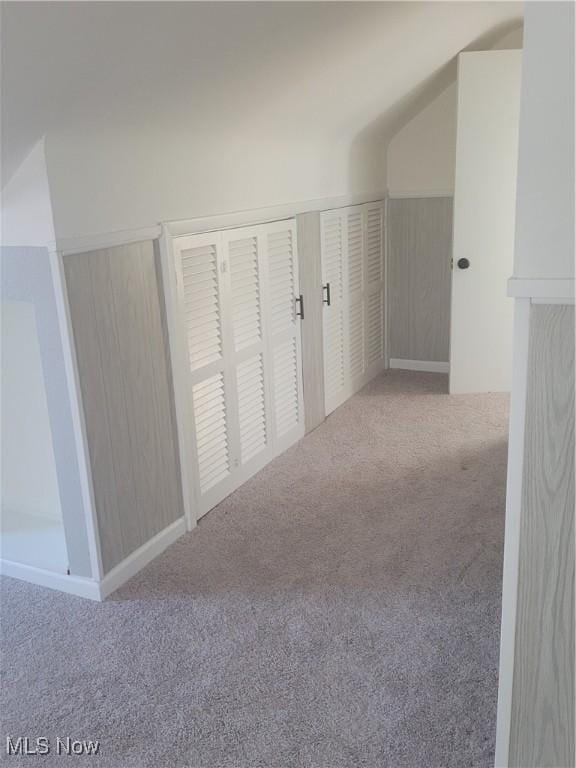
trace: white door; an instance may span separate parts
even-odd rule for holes
[[[384,367],[384,206],[380,202],[322,212],[321,217],[321,242],[322,276],[324,288],[324,307],[323,324],[324,346],[325,410],[326,416],[357,391]]]
[[[298,292],[298,266],[295,222],[290,220],[236,229],[175,238],[173,244],[182,318],[186,331],[191,402],[191,425],[195,457],[196,501],[198,517],[203,515],[280,452],[304,435],[300,332],[296,308]]]
[[[384,205],[380,203],[364,205],[364,226],[365,240],[364,255],[365,331],[364,337],[365,355],[365,361],[363,375],[360,379],[353,378],[355,392],[384,368],[385,364],[385,296]]]
[[[521,64],[521,51],[506,51],[465,52],[459,56],[456,167],[454,207],[454,223],[449,387],[451,394],[510,390],[512,354],[513,301],[506,296],[506,285],[513,272],[514,233]]]
[[[323,339],[325,408],[326,416],[346,399],[346,369],[345,326],[346,318],[344,299],[345,245],[345,215],[343,211],[337,210],[321,214],[321,242],[322,278],[324,294]]]
[[[234,435],[233,430],[234,414],[233,383],[227,353],[230,347],[229,333],[223,310],[225,292],[222,245],[220,233],[213,232],[190,237],[174,239],[174,253],[181,313],[187,342],[189,394],[192,402],[190,426],[196,459],[194,470],[198,517],[233,489],[234,449]]]
[[[304,435],[304,415],[302,373],[301,328],[296,309],[299,293],[299,280],[295,222],[291,220],[289,227],[286,222],[278,222],[265,225],[264,231],[265,243],[265,299],[267,352],[271,373],[271,403],[273,411],[271,420],[274,452],[275,456]]]

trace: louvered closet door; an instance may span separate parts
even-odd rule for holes
[[[327,415],[357,391],[384,367],[384,301],[383,202],[324,212],[321,216],[321,248],[323,283],[330,286],[330,305],[325,305],[323,320],[325,392],[325,409]]]
[[[327,415],[346,399],[346,369],[345,330],[346,323],[344,299],[345,263],[345,217],[342,210],[323,212],[320,217],[321,223],[321,245],[322,279],[324,290],[324,297],[326,301],[330,298],[330,303],[325,303],[323,316],[325,409]]]
[[[365,358],[366,369],[365,378],[370,379],[384,367],[385,359],[384,311],[385,307],[384,242],[384,207],[382,203],[363,205],[365,240]]]
[[[346,232],[346,262],[345,323],[346,337],[345,342],[347,383],[347,396],[361,386],[366,370],[366,360],[365,347],[366,343],[365,324],[365,240],[364,211],[358,206],[346,210],[345,214]]]
[[[196,455],[196,493],[198,510],[201,515],[230,492],[233,486],[233,474],[235,459],[233,447],[235,412],[230,366],[227,362],[231,343],[223,308],[223,265],[221,238],[217,232],[175,239],[174,247],[179,294],[187,343],[192,419],[189,427],[193,432]]]
[[[234,426],[234,440],[237,446],[237,467],[247,475],[251,474],[266,463],[269,459],[271,443],[271,427],[270,372],[267,357],[265,318],[263,311],[263,294],[265,290],[263,275],[264,236],[258,227],[230,230],[222,233],[223,251],[226,264],[226,298],[231,329],[231,346],[229,362],[234,383],[235,403],[237,414],[237,421]]]
[[[192,416],[190,427],[194,435],[197,516],[205,513],[274,457],[304,434],[300,329],[295,310],[295,300],[298,293],[298,270],[295,221],[291,220],[174,239],[174,246],[182,316],[186,332]]]
[[[263,238],[265,242],[263,266],[267,288],[264,293],[268,350],[268,370],[271,375],[270,394],[274,450],[277,455],[304,435],[304,422],[301,353],[301,337],[300,322],[296,314],[296,298],[299,294],[299,284],[295,220],[287,220],[263,225]]]

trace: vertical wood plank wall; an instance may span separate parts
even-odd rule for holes
[[[104,571],[109,571],[154,536],[183,515],[171,377],[161,298],[160,273],[153,244],[149,241],[64,257],[65,274],[84,410]]]
[[[520,543],[519,574],[509,764],[512,768],[571,768],[575,765],[574,744],[574,620],[574,585],[575,571],[574,538],[574,306],[533,305],[531,311]]]
[[[314,212],[297,216],[298,255],[299,259],[300,293],[304,294],[305,306],[305,318],[301,325],[302,343],[303,387],[306,432],[310,432],[325,420],[323,354],[323,318],[320,232],[320,213]]]
[[[423,197],[419,198],[393,198],[389,200],[388,215],[388,287],[389,357],[395,359],[442,362],[449,362],[450,308],[453,198],[449,197]]]

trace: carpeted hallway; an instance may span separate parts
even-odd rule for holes
[[[98,758],[43,757],[42,766],[75,764],[119,768],[453,768],[492,766],[494,750],[505,486],[508,396],[503,395],[447,396],[445,375],[387,371],[329,417],[327,421],[208,514],[193,533],[186,536],[104,603],[98,604],[7,579],[2,579],[2,755],[7,765],[32,765],[34,758],[6,757],[5,737],[22,735],[101,740]]]

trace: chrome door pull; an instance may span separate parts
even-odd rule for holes
[[[301,294],[296,298],[296,302],[299,306],[299,312],[297,309],[296,314],[296,316],[301,318],[302,321],[304,318],[304,302],[303,295]]]

